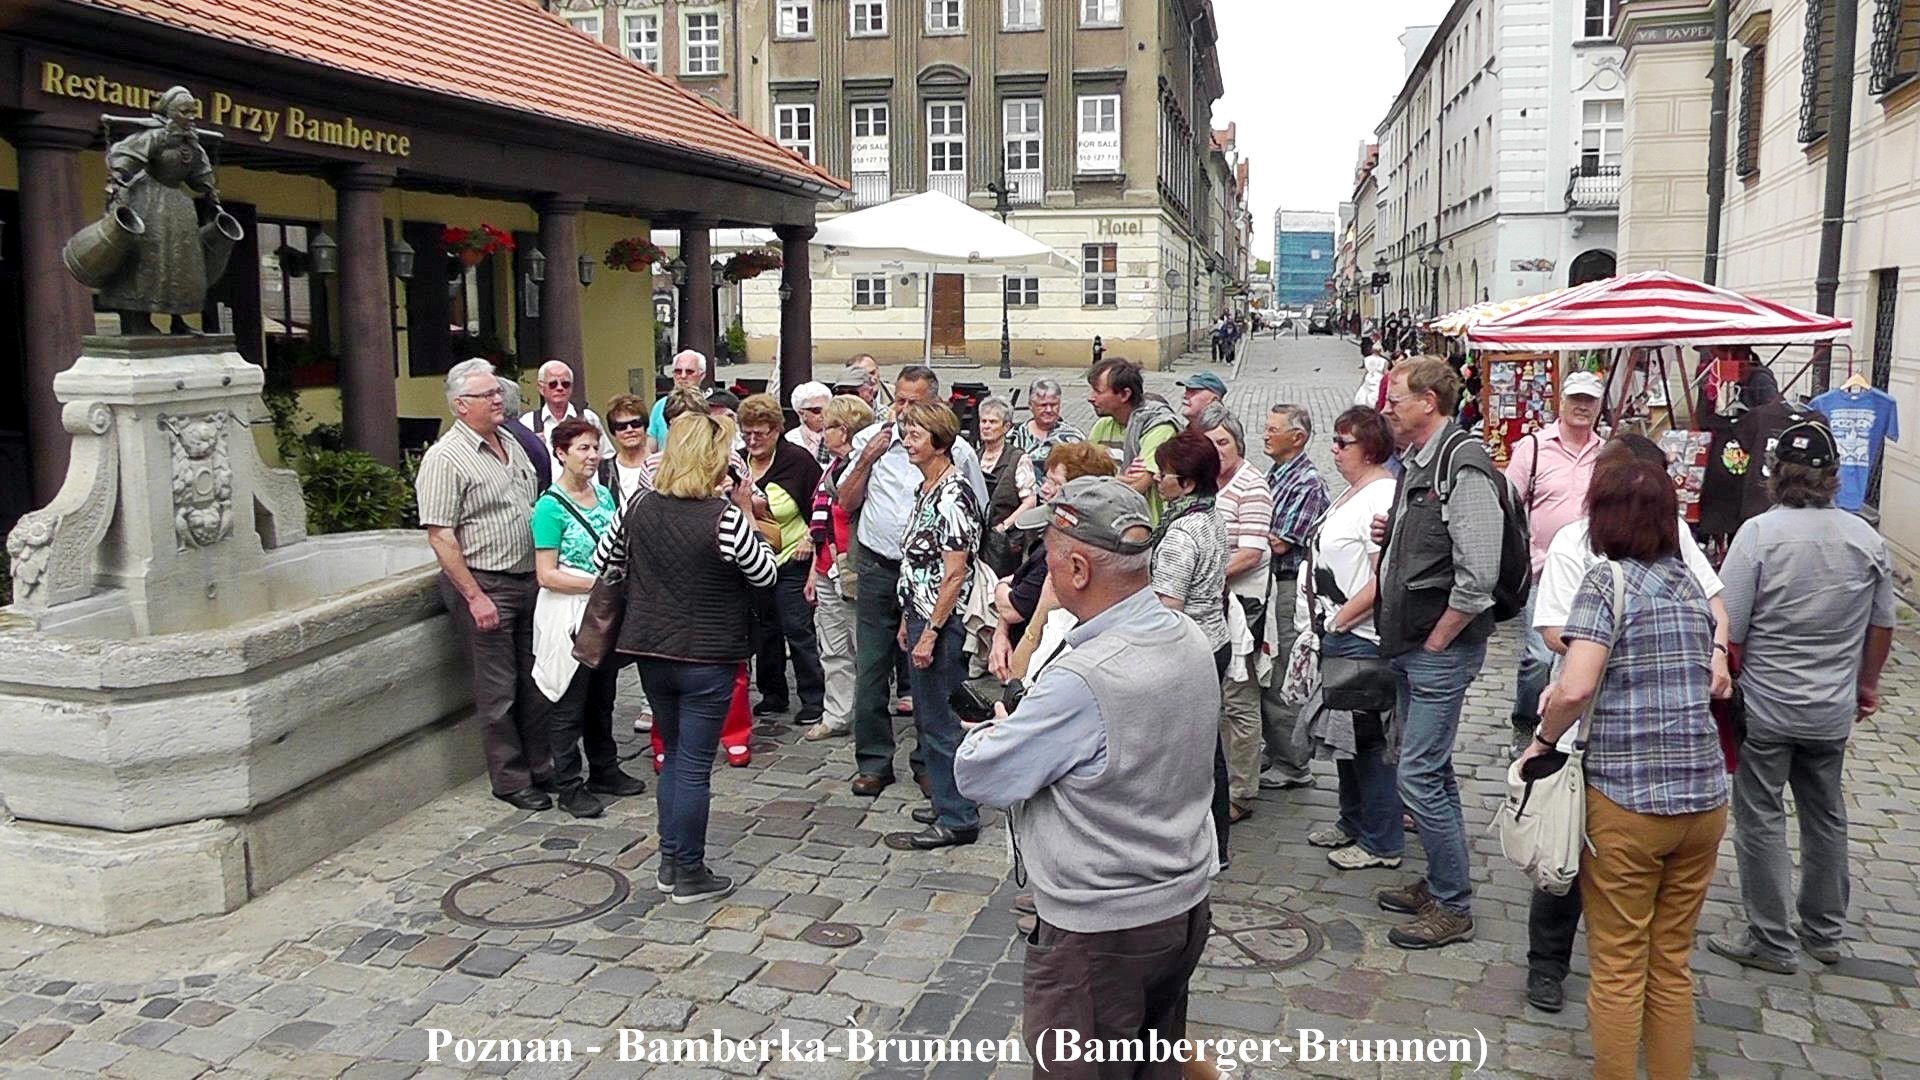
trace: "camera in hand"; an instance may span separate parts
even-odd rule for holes
[[[984,697],[971,686],[964,685],[957,688],[950,694],[949,705],[956,716],[963,722],[974,724],[987,722],[994,719],[993,703]]]

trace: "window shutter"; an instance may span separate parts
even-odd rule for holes
[[[448,324],[449,310],[447,286],[451,260],[446,252],[443,237],[445,226],[439,223],[407,221],[403,230],[407,242],[416,252],[415,270],[407,287],[408,375],[415,377],[445,374],[452,365]]]

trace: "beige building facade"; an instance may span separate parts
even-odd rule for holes
[[[1083,264],[1077,279],[899,275],[818,279],[814,285],[813,336],[817,363],[825,367],[856,351],[894,362],[918,356],[930,313],[934,356],[998,363],[1003,289],[1015,363],[1084,365],[1098,335],[1106,351],[1159,367],[1204,341],[1236,275],[1234,204],[1238,156],[1216,148],[1208,117],[1222,90],[1212,0],[548,0],[582,30],[660,69],[850,184],[853,193],[821,218],[933,189],[992,212],[995,184],[1008,189],[1009,222]],[[773,354],[779,332],[777,274],[742,283],[721,309],[738,310],[753,360]]]

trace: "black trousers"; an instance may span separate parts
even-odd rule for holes
[[[1528,932],[1528,971],[1533,974],[1542,974],[1557,980],[1564,980],[1569,972],[1573,950],[1583,909],[1579,883],[1576,879],[1566,896],[1555,896],[1537,888],[1533,890],[1529,909]]]
[[[612,724],[619,671],[631,658],[615,653],[597,671],[581,665],[561,698],[549,706],[548,723],[552,746],[554,786],[564,788],[583,782],[581,748],[584,743],[586,765],[592,778],[606,779],[619,771],[618,747],[613,735]]]
[[[790,657],[800,703],[800,718],[818,718],[824,711],[825,679],[811,606],[804,591],[809,569],[807,562],[796,560],[780,568],[775,586],[752,591],[757,681],[763,700],[784,706],[790,702],[786,669]]]
[[[1210,808],[1210,814],[1216,833],[1219,858],[1223,865],[1228,862],[1228,845],[1232,805],[1230,795],[1230,783],[1225,754],[1224,736],[1216,730],[1216,750],[1214,758],[1214,786]],[[1232,647],[1230,643],[1219,648],[1214,655],[1217,680],[1224,685],[1227,670],[1231,662]]]
[[[1053,1029],[1073,1030],[1080,1045],[1095,1040],[1149,1040],[1151,1032],[1167,1043],[1185,1038],[1190,980],[1204,950],[1210,929],[1209,903],[1203,900],[1188,912],[1148,925],[1115,931],[1088,933],[1066,932],[1039,919],[1028,937],[1023,979],[1023,1038],[1035,1058],[1034,1078],[1045,1080],[1180,1080],[1183,1070],[1181,1062],[1120,1062],[1056,1061]]]

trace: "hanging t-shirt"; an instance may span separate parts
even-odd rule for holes
[[[1872,473],[1886,439],[1899,440],[1897,400],[1877,387],[1858,390],[1832,389],[1810,402],[1812,408],[1826,416],[1839,450],[1839,489],[1834,504],[1849,511],[1858,510],[1864,504]]]

